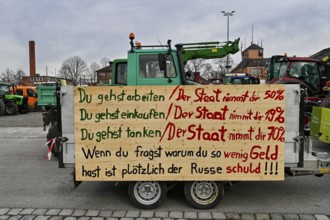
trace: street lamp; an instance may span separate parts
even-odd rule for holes
[[[234,11],[229,12],[221,11],[221,14],[222,12],[224,16],[227,16],[227,43],[229,40],[229,16],[234,16],[232,15],[236,12]],[[227,74],[229,70],[229,69],[231,66],[229,64],[229,55],[227,55],[227,60],[225,68],[227,68]]]

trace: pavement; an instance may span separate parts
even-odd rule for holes
[[[55,209],[11,208],[0,208],[0,220],[145,220],[168,220],[175,219],[179,220],[188,219],[200,219],[211,220],[215,219],[222,220],[228,219],[237,220],[330,220],[330,216],[319,214],[289,214],[267,213],[228,213],[209,211],[172,211],[134,210],[130,211],[120,210],[94,210],[72,209]]]

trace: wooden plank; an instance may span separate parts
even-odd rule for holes
[[[75,155],[77,180],[89,181],[98,180],[113,180],[120,181],[143,180],[259,180],[284,180],[285,97],[285,86],[281,85],[235,86],[236,85],[220,86],[211,86],[153,86],[121,87],[74,87]]]

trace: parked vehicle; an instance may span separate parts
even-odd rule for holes
[[[278,74],[280,66],[280,60],[281,60],[286,56],[282,55],[275,55],[270,58],[270,62],[268,63],[267,64],[267,72],[266,83],[270,83],[270,82],[278,79],[279,78],[279,74]]]
[[[239,85],[248,84],[260,84],[260,77],[258,76],[251,75],[243,73],[235,74],[236,73],[230,74],[230,73],[225,75],[225,84]]]
[[[38,110],[38,96],[36,87],[32,86],[15,86],[14,88],[14,92],[16,95],[20,95],[26,97],[28,97],[28,104],[30,109]]]
[[[269,84],[300,84],[302,88],[306,91],[305,106],[305,112],[304,116],[305,124],[305,131],[308,135],[310,131],[310,123],[312,111],[312,106],[318,106],[320,101],[325,97],[325,93],[322,89],[326,84],[328,80],[330,73],[327,72],[326,63],[315,59],[305,57],[301,57],[273,56],[269,65],[267,79]]]
[[[3,112],[7,114],[8,115],[14,115],[18,113],[29,113],[28,97],[25,97],[21,95],[18,95],[14,93],[14,89],[15,85],[5,82],[0,82],[0,100],[2,100],[0,104],[0,112]],[[5,110],[3,111],[3,106],[5,106]]]
[[[327,95],[322,101],[321,101],[319,106],[313,106],[313,108],[311,118],[311,130],[310,135],[315,138],[325,143],[330,144],[330,93],[329,95],[330,87],[330,83],[329,81],[323,89]]]
[[[37,85],[36,87],[38,95],[38,106],[43,109],[47,111],[53,107],[56,107],[56,98],[55,94],[56,86],[55,84],[49,84],[51,85],[45,84],[41,85]]]
[[[6,107],[5,109],[5,103],[3,99],[3,95],[0,94],[0,115],[4,114],[5,112]],[[0,92],[1,94],[1,90]]]
[[[187,80],[184,71],[184,63],[188,60],[182,58],[189,44],[177,44],[176,49],[172,49],[169,41],[165,49],[158,46],[149,46],[133,45],[134,36],[130,35],[131,47],[126,58],[112,61],[112,86],[86,87],[76,87],[68,86],[56,88],[57,117],[48,134],[48,140],[51,144],[49,153],[53,151],[58,155],[59,166],[63,168],[71,167],[75,168],[74,179],[76,186],[83,181],[128,181],[128,197],[138,208],[153,209],[160,205],[166,198],[167,191],[174,184],[184,184],[184,195],[190,205],[199,209],[207,209],[215,207],[224,196],[224,184],[233,181],[258,180],[284,180],[285,173],[292,175],[321,175],[329,173],[330,159],[321,159],[312,153],[313,149],[308,137],[304,136],[301,124],[303,120],[302,113],[304,93],[300,93],[300,85],[255,85],[243,86],[201,85]],[[223,50],[222,57],[230,50],[206,45],[209,51]]]
[[[211,78],[213,79],[209,79],[209,84],[214,85],[219,85],[223,84],[223,80],[219,78]]]

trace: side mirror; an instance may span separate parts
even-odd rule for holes
[[[160,54],[162,53],[158,54],[158,58],[159,66],[160,70],[165,71],[166,71],[166,64],[167,66],[166,61],[166,55],[164,54]]]
[[[164,71],[164,75],[166,79],[167,78],[169,83],[172,83],[172,79],[169,78],[167,74],[167,58],[168,54],[158,54],[159,69],[162,71]]]

